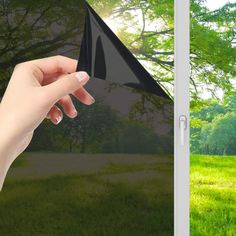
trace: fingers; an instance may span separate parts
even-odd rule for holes
[[[63,97],[69,94],[73,94],[72,93],[80,88],[81,88],[88,82],[89,78],[88,74],[85,72],[76,72],[78,73],[74,73],[67,75],[64,76],[52,83],[43,87],[44,91],[46,94],[46,96],[49,100],[50,101],[55,103]]]
[[[29,62],[31,63],[39,68],[43,73],[45,75],[56,73],[62,73],[60,74],[67,73],[72,73],[76,71],[77,64],[77,60],[72,59],[67,57],[61,56],[55,56],[51,57],[35,60]]]
[[[79,101],[87,105],[92,105],[95,101],[95,100],[82,86],[80,89],[76,90],[73,94]]]
[[[64,113],[70,118],[75,118],[78,114],[77,110],[76,109],[70,96],[68,95],[66,95],[58,101],[58,104],[62,106]],[[94,103],[95,101],[95,100],[84,88],[80,88],[80,89],[73,93],[73,94],[78,100],[86,105],[90,105]],[[49,113],[50,118],[53,118],[53,123],[55,123],[59,120],[55,118],[58,114],[58,110],[56,106],[51,109]],[[56,112],[56,116],[55,114]]]
[[[65,96],[58,101],[58,102],[62,107],[64,112],[67,116],[71,118],[75,118],[77,115],[78,114],[74,105],[70,96],[68,95],[66,96]]]
[[[61,122],[63,118],[63,114],[61,110],[55,105],[50,109],[50,111],[48,113],[47,117],[51,120],[53,124],[57,125]]]
[[[52,73],[54,74],[46,75],[45,75],[43,79],[40,84],[42,85],[40,86],[45,86],[54,82],[60,78],[60,77],[65,76],[65,74],[57,73]]]

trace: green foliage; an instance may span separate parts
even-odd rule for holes
[[[119,6],[120,5],[122,1],[120,0],[104,0],[100,1],[96,0],[89,0],[88,3],[94,8],[96,12],[98,12],[100,16],[105,18],[109,16],[111,14],[112,10]]]
[[[79,43],[83,31],[84,19],[83,1],[79,0],[41,1],[22,1],[14,0],[12,1],[0,0],[0,24],[1,26],[0,37],[0,97],[1,97],[6,87],[12,71],[15,65],[21,62],[37,58],[61,54],[66,54],[70,53],[71,56],[78,56]]]
[[[198,110],[193,111],[191,114],[191,151],[194,153],[217,154],[221,155],[232,154],[236,153],[235,147],[236,141],[236,110],[235,105],[236,97],[236,93],[229,93],[221,102],[213,101],[207,104],[203,107]]]
[[[33,58],[65,53],[68,51],[77,57],[80,42],[79,35],[83,32],[84,15],[83,0],[53,1],[15,1],[0,1],[1,24],[0,41],[0,83],[3,93],[13,67],[19,62]],[[119,0],[90,0],[89,2],[103,18],[111,17],[119,27],[117,34],[125,44],[150,72],[153,76],[171,95],[172,93],[174,77],[173,73],[174,59],[174,0],[168,0],[127,0],[123,1]],[[236,28],[235,24],[236,8],[236,3],[228,3],[221,8],[210,12],[205,6],[205,0],[191,0],[191,65],[192,69],[191,78],[191,93],[194,98],[202,98],[202,87],[217,97],[216,89],[221,89],[225,92],[229,92],[233,88],[231,80],[236,76],[235,63],[236,59],[235,36]]]
[[[130,123],[128,120],[126,126],[124,123],[124,127],[120,127],[120,134],[119,136],[115,135],[112,139],[107,139],[105,143],[104,142],[103,152],[120,153],[152,153],[150,154],[157,153],[169,153],[169,154],[173,152],[172,150],[168,150],[169,148],[170,147],[162,149],[166,145],[163,145],[166,140],[165,137],[160,137],[151,129],[142,124],[135,122]]]
[[[71,119],[64,117],[63,123],[56,127],[52,126],[48,121],[43,123],[35,133],[35,137],[29,147],[27,151],[45,151],[68,152],[93,153],[147,153],[172,154],[173,140],[173,135],[171,132],[167,135],[158,135],[154,129],[141,120],[131,120],[133,119],[123,117],[109,107],[100,104],[98,100],[92,107],[86,107],[82,105],[78,105],[79,116],[75,119]]]
[[[236,113],[226,113],[228,114],[218,116],[213,120],[211,128],[210,135],[208,136],[208,140],[210,148],[213,149],[219,150],[223,150],[223,155],[226,155],[227,150],[231,144],[234,144],[236,139]]]
[[[191,69],[192,67],[191,73],[192,93],[196,99],[201,91],[200,86],[203,85],[205,90],[211,92],[213,97],[217,96],[216,92],[219,88],[226,92],[231,91],[233,87],[230,79],[235,78],[236,74],[235,64],[236,58],[236,50],[234,42],[236,30],[236,3],[228,3],[221,8],[210,12],[204,5],[204,1],[191,0],[191,5]]]
[[[226,111],[231,112],[236,112],[236,92],[231,92],[227,94],[226,95],[224,99],[224,104]]]
[[[105,140],[110,139],[118,134],[121,127],[121,121],[119,115],[108,106],[104,105],[98,98],[95,104],[89,107],[79,104],[77,104],[77,110],[79,111],[79,115],[76,119],[72,120],[67,118],[62,125],[62,131],[59,132],[67,135],[70,146],[70,151],[72,151],[72,147],[78,145],[81,153],[88,152],[101,152],[101,145]]]
[[[49,120],[45,120],[35,131],[34,133],[34,137],[31,142],[28,148],[26,149],[29,151],[63,151],[62,142],[59,142],[61,144],[57,146],[56,143],[58,143],[58,138],[56,131],[57,131],[56,127],[53,126]]]
[[[220,9],[210,11],[205,6],[205,0],[191,0],[191,64],[192,68],[191,79],[191,93],[195,99],[192,103],[193,112],[192,145],[193,152],[209,152],[214,145],[211,140],[206,140],[210,130],[216,132],[217,128],[212,129],[203,127],[208,126],[212,128],[214,122],[218,122],[216,118],[219,114],[235,112],[235,98],[232,94],[227,96],[222,104],[213,103],[208,101],[201,101],[201,95],[202,87],[217,97],[216,89],[221,89],[229,94],[233,87],[232,80],[236,75],[235,63],[236,59],[235,36],[236,3],[228,3]],[[5,89],[12,70],[17,63],[34,58],[58,54],[68,54],[77,56],[83,30],[84,18],[83,1],[68,0],[56,1],[0,1],[0,23],[1,27],[0,38],[0,94],[2,95]],[[118,0],[104,0],[98,1],[90,0],[90,4],[97,10],[102,17],[111,17],[122,26],[117,33],[125,44],[144,65],[158,82],[170,92],[173,86],[174,23],[174,0],[149,0],[145,1],[135,0],[124,1]],[[63,136],[59,134],[52,138],[53,128],[48,128],[46,138],[41,137],[40,131],[38,135],[45,149],[50,146],[58,150],[66,150],[66,146],[72,145],[72,141],[64,141],[63,145],[53,147],[53,143],[59,143],[63,140]],[[76,145],[82,138],[72,138]],[[89,149],[95,150],[98,146],[94,143]],[[32,149],[38,148],[38,143],[33,143]],[[230,146],[228,151],[233,150]],[[221,152],[216,150],[217,154]]]
[[[202,88],[204,85],[204,91],[209,91],[214,97],[218,97],[217,92],[220,89],[225,92],[230,92],[233,88],[232,80],[236,74],[235,64],[236,58],[235,37],[236,27],[235,23],[236,15],[235,3],[229,3],[219,9],[212,11],[205,7],[205,1],[199,0],[191,0],[191,43],[190,47],[191,61],[191,94],[194,99],[203,99]],[[116,5],[110,14],[115,21],[117,18],[122,26],[117,33],[122,40],[126,45],[141,62],[145,62],[144,65],[152,74],[155,79],[172,95],[173,82],[174,78],[173,71],[174,61],[173,63],[174,47],[174,0],[150,0],[146,1],[134,0],[131,1],[123,1]],[[134,17],[137,12],[141,12],[138,19]],[[151,23],[156,30],[149,30]],[[142,22],[140,24],[140,17]]]

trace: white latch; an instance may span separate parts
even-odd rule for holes
[[[186,128],[187,130],[187,117],[185,115],[181,115],[179,118],[180,135],[180,140],[181,146],[184,146],[185,141],[185,137],[184,139],[185,135],[184,135]]]

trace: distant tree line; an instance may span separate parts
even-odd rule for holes
[[[205,101],[205,104],[201,104],[200,108],[195,107],[191,114],[191,152],[194,153],[206,154],[223,155],[236,155],[236,93],[231,92],[225,95],[224,99],[221,101],[217,100],[213,100]]]
[[[27,151],[37,151],[64,152],[97,153],[138,153],[161,154],[173,154],[173,132],[172,128],[166,135],[160,135],[145,122],[141,120],[133,119],[122,115],[101,102],[97,101],[94,105],[89,107],[77,103],[77,108],[79,112],[79,116],[74,120],[64,117],[63,122],[57,127],[53,126],[49,121],[44,122],[35,132],[35,135]]]

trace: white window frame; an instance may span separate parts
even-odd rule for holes
[[[175,34],[175,80],[174,105],[175,109],[174,124],[175,130],[174,141],[175,145],[174,156],[174,212],[174,236],[189,236],[190,232],[189,214],[190,206],[189,208],[190,195],[189,178],[190,169],[189,165],[190,161],[189,140],[189,117],[190,101],[189,88],[190,66],[189,60],[190,44],[190,14],[189,10],[190,6],[189,0],[175,0],[175,28],[174,26]]]

